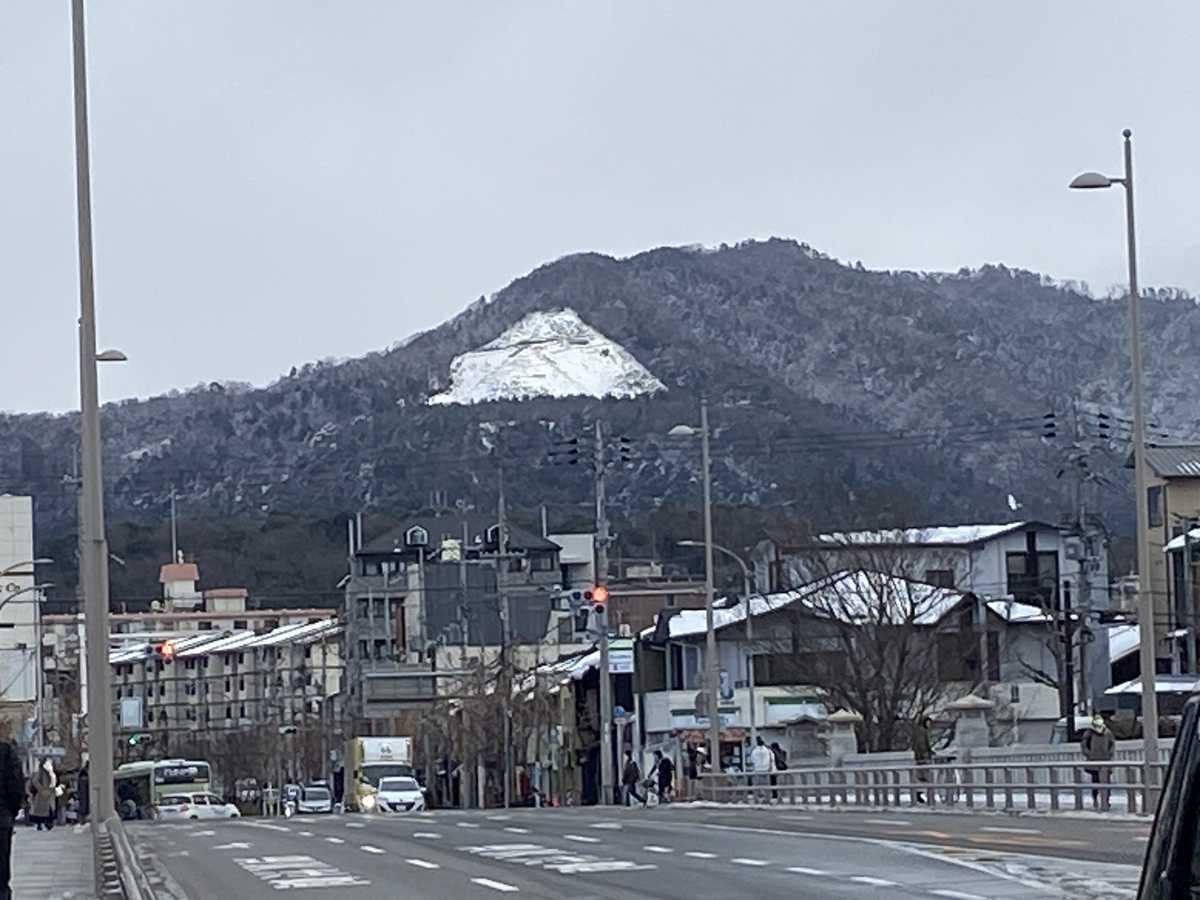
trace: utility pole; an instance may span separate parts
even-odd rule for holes
[[[171,563],[179,562],[178,555],[177,524],[176,491],[172,485],[170,497],[171,535],[172,548],[171,557]]]
[[[701,421],[705,563],[706,629],[705,678],[709,694],[710,742],[710,763],[714,774],[721,773],[720,738],[720,696],[714,609],[713,537],[711,499],[711,474],[710,439],[707,397],[701,397]]]
[[[1075,727],[1076,703],[1075,692],[1074,637],[1074,629],[1070,581],[1064,579],[1059,587],[1061,600],[1060,607],[1061,622],[1060,631],[1062,643],[1063,663],[1063,671],[1062,688],[1064,692],[1063,704],[1066,712],[1068,741],[1074,741],[1077,736]]]
[[[508,593],[506,587],[507,563],[507,529],[504,473],[502,456],[497,453],[498,469],[497,535],[497,589],[499,593],[502,635],[501,660],[501,671],[503,723],[504,787],[503,793],[504,807],[510,808],[512,800],[513,761],[511,710],[512,665],[511,652],[511,613]]]
[[[88,741],[92,822],[101,822],[114,815],[112,712],[110,691],[111,671],[108,656],[109,629],[108,554],[104,523],[100,428],[97,376],[97,358],[87,93],[84,0],[71,0],[76,187],[80,289],[79,349],[80,353],[82,492],[81,547],[81,581],[83,586],[88,684]]]
[[[459,557],[460,605],[458,610],[460,633],[460,679],[464,678],[469,669],[467,660],[469,640],[469,585],[466,556],[469,539],[469,528],[465,518],[462,523],[462,533]],[[469,746],[470,738],[468,714],[468,706],[465,696],[460,706],[460,730],[462,734],[462,757],[460,761],[460,788],[461,802],[464,808],[471,808],[473,795],[471,785],[477,773],[477,766],[474,761],[475,754]],[[468,691],[460,690],[462,694],[467,695]]]
[[[596,618],[600,633],[599,698],[601,770],[601,805],[608,805],[614,802],[615,783],[612,744],[612,724],[613,706],[611,677],[609,671],[609,649],[608,602],[597,605]],[[609,523],[606,509],[605,460],[604,438],[602,424],[598,419],[594,427],[594,456],[596,539],[596,561],[595,586],[606,586],[608,571]]]
[[[1184,526],[1183,567],[1184,615],[1187,633],[1185,641],[1185,656],[1188,675],[1195,674],[1197,670],[1196,636],[1196,613],[1193,592],[1193,582],[1191,538],[1192,521],[1185,521]]]

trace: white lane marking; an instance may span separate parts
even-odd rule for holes
[[[779,818],[788,821],[802,821],[804,822],[813,821],[814,816],[792,815],[786,815]]]
[[[472,878],[471,882],[502,892],[515,892],[519,891],[519,887],[485,878]]]
[[[439,869],[441,865],[421,859],[406,859],[406,862],[410,865],[421,868],[428,869]]]
[[[314,836],[313,832],[309,831],[298,831],[299,836],[310,837]]]
[[[896,882],[884,879],[868,876],[851,876],[849,880],[857,883],[880,887],[891,887],[898,886]]]
[[[414,832],[413,837],[419,839],[439,839],[443,836],[439,833],[431,832]]]
[[[493,815],[491,816],[487,816],[488,821],[507,821],[512,817],[509,815]]]
[[[806,867],[796,866],[794,867],[788,867],[787,871],[792,873],[817,877],[821,877],[829,875],[828,871]]]
[[[362,845],[360,848],[362,851],[374,854],[384,854],[387,852],[380,848],[368,845]]]
[[[700,859],[712,859],[716,858],[716,854],[702,851],[687,851],[684,855],[688,857]]]
[[[1036,829],[1005,827],[981,827],[981,831],[1000,833],[1035,835],[1041,834],[1041,831]]]
[[[252,822],[254,823],[245,823],[247,826],[252,827],[280,832],[290,832],[290,828],[267,823]]]
[[[212,830],[203,830],[199,831],[191,832],[191,836],[196,837],[201,837],[214,836],[216,832]]]
[[[253,845],[248,842],[233,842],[214,846],[213,850],[244,849],[250,849]]]
[[[306,817],[302,818],[295,818],[292,820],[298,823],[309,824],[313,824],[315,820],[313,818]]]
[[[355,822],[347,822],[344,827],[351,828],[364,828],[366,827],[363,823]]]
[[[505,827],[504,831],[517,834],[529,834],[529,829],[518,827]]]
[[[328,842],[335,844],[343,844],[346,842],[342,839],[337,837],[327,837],[324,839]]]
[[[760,867],[767,866],[768,862],[764,860],[745,858],[734,858],[730,861],[735,864],[747,866]]]
[[[946,889],[941,890],[932,890],[931,893],[936,896],[948,898],[951,900],[987,900],[983,896],[969,893]]]
[[[662,854],[668,854],[673,852],[672,848],[656,845],[644,845],[643,850],[647,852]]]
[[[600,839],[595,837],[575,834],[565,834],[563,837],[568,840],[584,843],[599,843]]]
[[[457,822],[457,826],[461,828],[469,828],[476,829],[480,827],[477,823],[463,822]]]
[[[614,822],[597,822],[589,825],[590,828],[597,829],[620,830],[624,827],[620,823]]]
[[[870,818],[862,820],[864,824],[887,825],[912,826],[912,822],[908,820],[896,819],[877,819]]]
[[[350,886],[369,885],[369,881],[342,871],[310,856],[269,856],[256,858],[235,858],[234,862],[244,870],[269,883],[277,890],[344,887]]]

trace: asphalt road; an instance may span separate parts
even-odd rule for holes
[[[1120,897],[1132,887],[1137,868],[1083,860],[1137,857],[1146,823],[919,813],[850,813],[811,811],[676,808],[439,812],[409,816],[304,816],[288,819],[140,825],[130,829],[143,854],[164,874],[160,898],[266,898],[286,889],[324,900],[407,900],[411,898],[492,898],[505,893],[540,898],[656,898],[698,900],[725,898],[921,897],[966,900],[1067,896]]]

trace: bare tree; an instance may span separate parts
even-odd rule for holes
[[[979,679],[979,640],[974,624],[974,596],[922,582],[929,561],[892,546],[853,546],[841,544],[813,550],[803,564],[811,581],[797,590],[798,597],[787,608],[784,635],[773,627],[769,638],[775,651],[764,663],[773,670],[765,674],[777,683],[784,681],[817,688],[831,708],[843,707],[862,716],[862,740],[869,752],[906,747],[911,722],[972,689]]]

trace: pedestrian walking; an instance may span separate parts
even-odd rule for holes
[[[916,781],[926,785],[930,781],[928,766],[932,763],[933,757],[931,738],[932,720],[927,716],[922,716],[914,725],[912,733],[912,748],[916,765]],[[923,792],[918,790],[914,794],[916,802],[921,803],[926,802]]]
[[[50,760],[46,758],[30,779],[28,789],[30,800],[30,821],[36,825],[38,831],[52,830],[55,821],[57,794],[57,778]]]
[[[779,777],[777,773],[786,771],[787,767],[787,753],[778,742],[772,742],[769,748],[774,756],[774,764],[775,774],[770,775],[770,782],[773,788],[777,786]],[[777,790],[772,790],[772,799],[776,801],[779,797]]]
[[[1115,748],[1115,737],[1101,715],[1096,714],[1092,719],[1088,729],[1081,738],[1081,748],[1086,761],[1109,761],[1114,758]],[[1111,771],[1106,765],[1086,768],[1092,784],[1106,784],[1110,781]],[[1110,807],[1109,792],[1107,788],[1093,788],[1092,793],[1094,806],[1107,812]]]
[[[623,805],[628,806],[632,805],[632,800],[636,800],[642,804],[646,805],[646,798],[638,793],[638,785],[641,779],[641,773],[640,768],[633,756],[632,751],[626,751],[622,775],[623,797]]]
[[[12,900],[11,885],[11,856],[13,832],[15,819],[22,806],[25,796],[24,786],[25,781],[18,753],[16,748],[10,741],[0,741],[0,900]]]
[[[751,750],[749,760],[754,786],[754,796],[757,801],[762,802],[766,800],[768,795],[765,788],[774,769],[774,756],[771,750],[766,745],[762,737],[757,737],[755,747]]]
[[[675,765],[669,758],[665,757],[661,751],[656,750],[654,753],[655,763],[651,774],[656,776],[657,792],[660,804],[670,802],[674,780]]]

